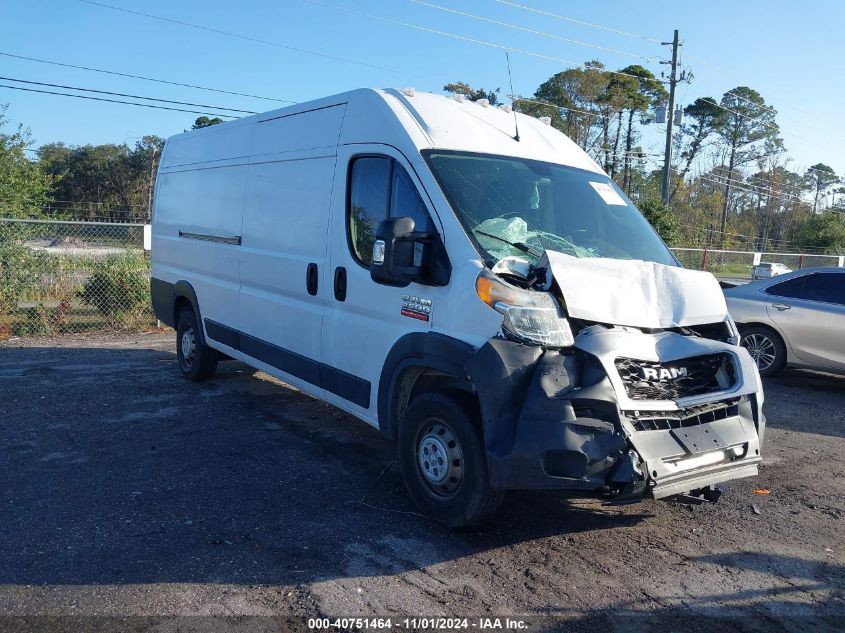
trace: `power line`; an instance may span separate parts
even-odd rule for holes
[[[532,103],[560,110],[565,110],[594,117],[598,118],[603,116],[600,112],[583,110],[571,108],[540,100],[513,95],[507,95],[515,102],[525,102]],[[618,150],[619,153],[627,153],[632,155],[643,156],[662,157],[664,154],[652,153],[646,153],[634,151],[626,152],[623,150]]]
[[[746,242],[762,240],[762,236],[752,236],[731,231],[722,231],[715,229],[685,224],[680,224],[681,227],[692,229],[694,231],[702,232],[712,234],[726,235],[732,238],[743,238]],[[767,238],[766,242],[771,244],[773,247],[782,248],[789,247],[797,249],[806,254],[816,254],[821,255],[826,253],[816,252],[823,249],[817,247],[805,246],[783,239]],[[711,249],[718,252],[723,249]],[[690,248],[688,247],[676,247],[679,248]],[[699,247],[695,250],[701,250]]]
[[[731,187],[734,189],[750,193],[761,196],[764,196],[788,202],[800,202],[805,203],[807,202],[798,196],[787,194],[770,194],[766,192],[762,192],[755,189],[742,186],[731,183]],[[697,178],[702,179],[711,183],[723,186],[728,185],[727,181],[715,179],[704,175],[698,175]]]
[[[761,118],[765,115],[765,111],[770,111],[775,115],[779,113],[771,106],[762,105],[758,104],[753,101],[735,94],[728,90],[734,98],[745,101],[759,109],[764,111],[755,115],[753,114],[745,114],[724,106],[719,103],[714,101],[709,103],[720,109],[741,118],[752,120]],[[814,141],[803,136],[790,131],[788,132],[783,131],[778,124],[778,133],[793,137],[808,143],[827,149],[833,150],[833,147]],[[718,87],[708,82],[701,82],[705,84],[718,89]]]
[[[515,95],[509,95],[512,101],[518,101],[532,103],[554,108],[559,110],[563,110],[595,117],[600,117],[601,113],[593,111],[589,111],[572,108],[561,106],[556,104],[535,99],[527,98]]]
[[[763,117],[767,111],[775,115],[779,114],[773,106],[758,103],[750,99],[737,94],[730,89],[725,94],[730,93],[733,98],[751,105],[760,110],[763,111],[755,115],[751,114],[745,114],[724,106],[715,100],[710,103],[722,110],[738,117],[752,120]],[[778,133],[793,137],[808,143],[813,144],[826,149],[835,149],[830,146],[812,140],[793,132],[785,132],[778,127]],[[721,90],[721,88],[712,83],[704,81],[703,84]],[[688,55],[689,59],[698,59]]]
[[[120,72],[91,67],[76,65],[60,62],[18,55],[6,52],[0,52],[1,56],[52,65],[112,75],[189,88],[231,95],[284,103],[289,103],[294,104],[299,102],[290,100],[275,98],[252,94],[207,87],[198,85],[167,80]]]
[[[750,246],[755,247],[755,252],[758,252],[753,242],[763,242],[762,236],[751,236],[730,231],[724,231],[698,226],[682,224],[679,226],[691,229],[692,231],[704,233],[710,235],[717,234],[722,236],[726,236],[732,239],[739,237],[741,242],[745,242],[744,246]],[[826,255],[821,248],[801,245],[782,239],[768,238],[764,241],[773,248],[790,248],[800,251],[795,254],[819,255]],[[704,250],[699,246],[689,246],[696,242],[685,242],[688,246],[679,246],[673,247],[679,249]],[[713,252],[732,252],[729,250],[708,248],[707,250]],[[774,251],[766,251],[761,251],[768,254],[774,254]]]
[[[369,13],[355,9],[331,4],[318,0],[303,0],[309,3],[339,12],[343,12],[358,15],[366,18],[417,30],[479,45],[547,60],[566,64],[591,71],[629,77],[641,81],[642,77],[633,74],[610,70],[603,68],[598,68],[570,60],[548,55],[534,51],[517,48],[495,42],[477,39],[459,34],[443,31],[396,19]],[[78,0],[82,2],[88,2],[91,0]]]
[[[597,49],[613,53],[637,58],[645,60],[649,62],[653,61],[654,57],[647,57],[642,55],[578,40],[567,38],[549,33],[505,22],[500,21],[486,17],[442,6],[421,0],[409,0],[410,2],[435,9],[441,11],[459,15],[480,21],[553,39],[578,45]]]
[[[691,230],[712,233],[716,233],[726,235],[730,235],[734,237],[740,237],[752,240],[758,239],[758,236],[753,236],[745,234],[742,234],[731,231],[720,231],[722,230],[707,227],[684,224],[679,225],[683,227],[693,229]],[[796,245],[795,243],[780,239],[771,239],[766,241],[768,241],[780,243],[788,245]]]
[[[87,88],[33,81],[0,76],[0,80],[57,88],[117,96],[129,98],[146,100],[173,104],[207,108],[215,110],[221,110],[249,114],[256,114],[256,112],[252,111],[202,104],[149,97],[138,95],[105,91]]]
[[[765,190],[769,187],[770,177],[768,181],[761,181],[759,175],[755,174],[748,178],[754,178],[762,184],[756,184],[749,181],[751,180],[745,180],[735,177],[731,177],[712,171],[710,172],[699,172],[698,176],[704,176],[721,179],[725,183],[729,182],[733,185],[736,184],[741,186],[752,187],[757,187]],[[796,194],[788,194],[791,195],[798,195]]]
[[[740,79],[739,79],[720,68],[711,64],[700,58],[690,55],[686,56],[698,64],[710,69],[730,79],[740,85],[745,81]],[[799,113],[804,114],[804,111],[789,104],[785,104],[781,101],[781,106],[786,105],[788,109]],[[824,128],[825,132],[829,133],[830,129],[836,126],[831,125]],[[806,117],[801,121],[806,126]],[[817,129],[821,130],[821,126],[813,125]],[[718,89],[718,87],[713,84],[707,84],[709,85]],[[738,98],[743,99],[742,97],[737,96]],[[773,108],[775,106],[767,106]]]
[[[83,3],[120,12],[187,27],[226,36],[271,46],[300,53],[312,55],[336,61],[353,64],[398,74],[406,74],[401,71],[390,68],[356,60],[284,44],[247,35],[191,23],[184,21],[115,6],[90,0],[77,0]]]
[[[230,118],[238,118],[232,115],[214,113],[149,104],[131,102],[84,95],[66,93],[14,86],[0,84],[0,88],[3,88],[29,92],[54,95],[106,102],[130,105],[149,108],[182,112],[215,116]]]
[[[752,115],[744,114],[735,110],[726,107],[715,101],[707,101],[712,105],[724,111],[741,118],[752,120],[760,118],[764,115],[762,114]],[[785,132],[778,127],[778,134],[782,134],[796,138],[817,146],[820,147],[833,150],[833,147],[813,141],[793,132]],[[764,109],[768,106],[758,106],[762,108]]]
[[[744,190],[761,195],[769,195],[768,187],[764,184],[760,185],[752,183],[746,180],[742,180],[738,178],[729,178],[728,176],[717,173],[709,172],[711,173],[700,173],[693,178],[705,178],[723,185],[729,184],[737,189],[744,188]],[[797,197],[797,194],[786,193],[785,195]]]
[[[617,34],[658,44],[661,44],[660,40],[634,33],[624,31],[608,26],[588,22],[542,10],[533,7],[506,0],[496,0],[501,4],[512,6],[524,10],[566,21],[584,26]]]
[[[741,185],[734,182],[730,182],[731,190],[742,191],[758,196],[791,202],[805,202],[799,196],[787,193],[771,193],[768,191],[750,186]],[[707,182],[723,187],[727,185],[729,181],[702,175],[698,176],[698,178]]]

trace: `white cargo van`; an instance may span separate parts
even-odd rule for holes
[[[715,500],[717,482],[757,474],[765,422],[760,380],[728,314],[719,285],[709,273],[684,270],[627,197],[586,153],[546,123],[499,106],[407,90],[358,90],[178,135],[167,141],[158,176],[153,220],[152,297],[157,318],[176,328],[179,367],[190,380],[209,379],[222,356],[241,360],[378,427],[397,444],[399,466],[412,499],[428,514],[450,525],[464,525],[492,514],[507,489],[553,489],[600,496],[616,502],[684,494]]]

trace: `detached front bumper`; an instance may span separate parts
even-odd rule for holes
[[[745,377],[744,385],[709,398],[698,396],[687,407],[675,402],[648,402],[644,411],[629,408],[632,402],[624,392],[619,396],[619,378],[602,347],[608,343],[619,344],[617,339],[576,341],[576,350],[564,353],[492,338],[465,366],[478,392],[483,420],[490,484],[497,489],[542,489],[565,490],[631,501],[649,495],[659,498],[680,494],[724,481],[757,474],[765,422],[761,411],[762,397],[757,377]],[[658,335],[667,358],[672,354],[666,338]],[[640,336],[654,336],[636,333],[631,340],[641,346]],[[705,341],[704,347],[720,346],[719,342]],[[614,353],[629,358],[624,349]],[[703,353],[699,346],[692,353]]]

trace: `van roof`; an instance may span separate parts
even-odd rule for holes
[[[420,144],[419,149],[446,149],[531,158],[603,173],[598,164],[578,146],[558,130],[534,117],[466,99],[460,101],[452,97],[431,93],[419,92],[410,97],[399,91],[387,90],[378,92],[388,102],[393,99],[409,112],[422,129],[428,142],[427,146]],[[518,125],[519,141],[515,140]]]
[[[393,145],[404,151],[438,149],[527,158],[574,167],[598,173],[604,173],[598,164],[564,134],[536,118],[491,105],[432,93],[389,89],[359,89],[246,117],[172,137],[168,142],[195,139],[202,135],[215,136],[238,127],[345,104],[346,108],[339,144],[370,143],[384,143]],[[517,124],[520,140],[515,140]]]

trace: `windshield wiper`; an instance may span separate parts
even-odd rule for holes
[[[509,245],[514,248],[520,251],[535,256],[533,257],[541,258],[543,254],[534,249],[522,242],[513,242],[499,236],[477,229],[476,228],[473,232],[499,241]]]

